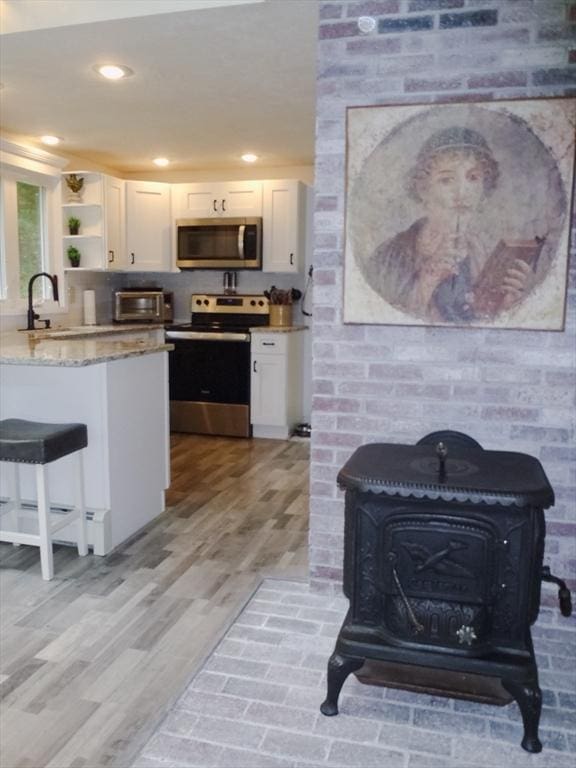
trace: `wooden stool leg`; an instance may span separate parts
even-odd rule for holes
[[[12,527],[13,532],[18,532],[20,530],[19,525],[19,515],[21,508],[21,496],[20,473],[20,469],[18,463],[12,463],[12,493],[13,509],[11,515]],[[13,543],[13,547],[19,547],[20,543]]]
[[[78,531],[77,542],[78,553],[80,557],[88,554],[86,520],[85,500],[84,489],[84,476],[83,455],[84,451],[81,450],[77,452],[78,469],[77,474],[77,486],[76,507],[79,514],[77,522]]]
[[[37,501],[40,544],[40,549],[42,576],[44,580],[51,580],[54,574],[52,544],[50,528],[49,510],[48,480],[45,466],[37,463],[36,468]]]

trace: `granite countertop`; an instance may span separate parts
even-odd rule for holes
[[[63,327],[55,326],[49,329],[37,329],[33,331],[19,332],[20,335],[27,334],[36,339],[60,338],[92,337],[100,335],[105,335],[118,334],[137,331],[146,331],[163,329],[165,325],[158,323],[130,323],[118,324],[86,326],[71,326]]]
[[[288,333],[306,330],[309,328],[305,325],[283,326],[272,326],[260,326],[251,328],[250,330],[253,334],[255,332],[262,333]]]
[[[21,332],[17,331],[0,334],[0,364],[78,367],[164,351],[173,349],[173,345],[153,339],[120,339],[121,334],[135,331],[154,330],[163,326],[126,325],[128,326],[101,326],[60,329],[55,328],[47,331]]]

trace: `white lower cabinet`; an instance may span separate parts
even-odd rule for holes
[[[251,420],[254,436],[284,439],[289,436],[302,417],[302,351],[304,331],[292,332],[252,332],[251,349]]]
[[[0,374],[3,385],[0,389],[0,416],[52,422],[77,422],[87,424],[89,442],[85,452],[85,496],[88,525],[88,540],[96,555],[105,555],[153,520],[165,509],[164,491],[170,486],[168,399],[168,352],[160,351],[154,353],[78,366],[40,365],[0,365]],[[72,501],[73,487],[69,456],[53,464],[50,471],[50,493],[54,506],[68,506]],[[23,466],[23,499],[35,499],[32,470]],[[74,524],[58,530],[58,539],[66,542],[75,541]],[[6,480],[2,475],[0,485],[4,489]],[[58,344],[51,340],[45,344]]]

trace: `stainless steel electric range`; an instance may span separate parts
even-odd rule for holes
[[[172,431],[216,435],[247,437],[251,435],[250,410],[250,328],[269,325],[269,302],[263,295],[195,294],[191,297],[191,323],[167,326],[166,337],[174,346],[169,358],[170,426]]]

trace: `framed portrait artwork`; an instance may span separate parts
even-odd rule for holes
[[[344,296],[344,323],[453,326],[545,330],[562,330],[564,325],[575,146],[576,98],[543,99],[348,108]]]

